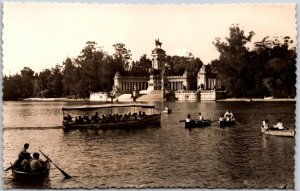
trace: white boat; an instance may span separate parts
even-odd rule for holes
[[[90,96],[89,100],[92,101],[98,101],[105,102],[109,101],[108,98],[109,98],[108,96],[108,92],[92,92],[90,95]]]
[[[163,111],[164,114],[171,114],[172,110],[173,109],[169,109],[167,106]]]
[[[273,99],[273,96],[269,96],[271,97],[264,97],[265,100],[268,100]]]
[[[263,134],[271,135],[276,136],[292,137],[296,136],[295,135],[295,130],[292,129],[286,130],[287,129],[283,130],[271,130],[267,129],[267,131],[265,128],[261,127],[261,130]]]

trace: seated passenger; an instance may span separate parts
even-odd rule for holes
[[[75,117],[75,123],[78,124],[79,123],[78,118],[79,117]]]
[[[45,162],[40,159],[39,158],[39,153],[35,153],[37,152],[33,153],[33,158],[30,162],[30,165],[31,171],[37,171],[44,170],[46,167]]]
[[[224,115],[225,120],[228,115],[229,118],[229,111],[227,110]]]
[[[228,114],[225,118],[226,121],[231,121],[230,117],[229,116]]]
[[[95,115],[91,116],[93,117],[91,118],[94,123],[98,123],[99,121],[98,111],[97,113],[96,111]]]
[[[203,117],[201,113],[199,113],[199,121],[203,121],[204,120]]]
[[[279,129],[277,130],[284,130],[285,128],[283,126],[283,122],[282,124],[281,119],[278,119],[278,123],[272,127]]]
[[[268,119],[265,119],[263,122],[262,127],[267,130],[268,128],[269,130],[269,123]]]
[[[230,119],[232,119],[230,120],[234,119],[233,114],[230,110],[229,113],[230,114],[228,114]]]
[[[140,117],[144,117],[142,115],[142,112],[140,110],[138,116]]]
[[[192,115],[188,114],[186,120],[186,122],[191,122],[192,120],[191,116]]]
[[[24,156],[24,158],[22,162],[21,161],[21,165],[25,172],[26,171],[30,171],[31,170],[30,165],[30,164],[32,157],[31,158],[30,153],[25,153]]]
[[[84,123],[83,122],[83,118],[80,116],[79,115],[78,122],[80,124]]]
[[[219,119],[219,121],[224,121],[224,118],[222,114]]]
[[[87,115],[85,113],[85,116],[83,118],[84,123],[90,123],[91,121]]]
[[[23,160],[25,155],[27,154],[25,153],[29,153],[27,151],[29,147],[29,144],[27,143],[25,143],[22,150],[19,152],[18,157],[18,158],[22,160],[19,162],[23,162],[21,161]]]
[[[124,114],[124,121],[128,121],[128,115],[126,114]]]
[[[120,122],[124,122],[125,120],[123,115],[121,113],[119,120]]]
[[[147,116],[147,115],[144,111],[142,114],[143,118]]]
[[[64,121],[68,121],[68,116],[66,115],[64,115],[63,119]]]

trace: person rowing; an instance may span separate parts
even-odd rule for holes
[[[222,114],[219,119],[220,122],[221,120],[221,122],[225,120],[225,119]]]
[[[201,113],[198,113],[199,117],[199,121],[203,121],[204,119]]]
[[[233,117],[233,113],[229,110],[227,110],[224,115],[224,119],[227,121],[233,121],[236,119]]]
[[[186,122],[191,122],[192,120],[191,116],[192,115],[188,114],[186,120]]]
[[[269,128],[269,123],[268,119],[265,119],[263,122],[262,127],[266,130],[270,129]]]

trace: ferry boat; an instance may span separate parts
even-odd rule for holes
[[[160,126],[161,120],[161,113],[158,113],[158,109],[156,109],[154,105],[140,104],[134,103],[136,104],[111,104],[95,105],[91,105],[68,107],[62,107],[63,115],[63,122],[64,130],[81,129],[105,129],[128,128],[140,128],[153,124]],[[101,117],[100,115],[97,120],[95,116],[100,113]]]

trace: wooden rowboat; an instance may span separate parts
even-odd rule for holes
[[[194,128],[203,127],[210,126],[211,124],[211,120],[206,120],[200,121],[196,120],[198,121],[185,122],[185,128]]]
[[[36,172],[30,172],[32,171],[27,172],[17,168],[12,168],[12,175],[14,179],[15,180],[19,182],[30,183],[32,183],[43,184],[49,180],[50,167],[50,163],[45,161],[46,167],[44,170]]]
[[[263,134],[271,135],[276,136],[290,137],[294,137],[295,135],[295,130],[291,129],[287,130],[268,130],[270,129],[266,130],[265,128],[261,127],[261,130]]]
[[[171,114],[172,110],[173,109],[164,109],[163,112],[165,114]]]
[[[232,121],[219,121],[220,128],[221,127],[232,127],[230,126],[235,125],[236,121],[234,120],[230,120]]]

